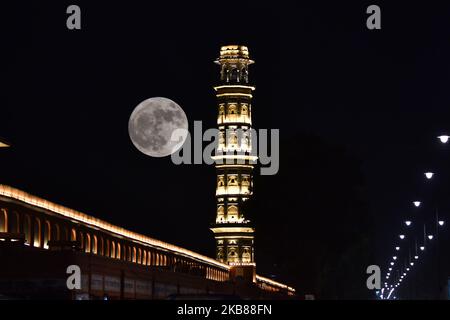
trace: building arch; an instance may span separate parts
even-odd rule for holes
[[[227,109],[229,110],[227,110],[228,115],[233,116],[237,114],[237,105],[234,103],[230,103],[232,104],[228,104],[228,108]]]
[[[122,244],[122,249],[121,247],[122,255],[122,259],[123,261],[127,261],[128,258],[127,253],[128,255],[128,250],[126,245],[124,244]]]
[[[122,254],[121,253],[121,244],[119,243],[117,243],[116,257],[117,259],[121,259]]]
[[[111,258],[115,258],[116,254],[115,250],[116,250],[115,242],[113,241],[111,241],[111,247],[110,256]]]
[[[154,261],[154,254],[152,250],[151,249],[148,253],[148,263],[150,266],[153,265]]]
[[[20,220],[19,213],[15,211],[11,211],[8,217],[8,232],[13,233],[20,233]]]
[[[90,253],[91,251],[91,237],[89,233],[86,233],[85,240],[85,251],[86,253]]]
[[[99,244],[99,254],[103,256],[104,254],[104,238],[102,237],[98,238],[100,239]]]
[[[61,232],[60,227],[56,222],[53,227],[52,233],[53,231],[52,237],[51,235],[52,240],[58,241],[62,240],[61,237]]]
[[[29,215],[25,215],[23,221],[23,232],[25,236],[25,244],[31,246],[31,219]]]
[[[0,208],[0,232],[8,232],[8,217],[7,210],[2,208],[1,210]]]
[[[104,252],[104,255],[109,257],[110,255],[110,240],[108,239],[106,239],[106,244]]]
[[[127,261],[130,261],[131,263],[132,259],[132,253],[131,248],[132,247],[128,246],[127,255]]]
[[[242,105],[241,103],[241,115],[248,116],[248,105],[243,103]]]
[[[41,221],[38,217],[35,217],[34,222],[33,242],[33,246],[36,247],[40,247],[42,246],[41,239],[41,234],[42,230]]]
[[[92,240],[93,241],[92,246],[92,253],[97,254],[98,254],[98,239],[96,235],[93,235]]]
[[[75,241],[77,240],[77,236],[76,231],[73,227],[71,230],[70,239],[70,241]]]
[[[140,248],[138,249],[137,262],[138,264],[142,264],[142,249]]]
[[[70,240],[69,235],[68,227],[66,226],[64,226],[62,227],[61,240],[65,241],[69,241]]]
[[[49,221],[47,219],[44,224],[43,244],[43,247],[46,249],[48,249],[48,243],[51,239],[51,225]]]
[[[80,249],[83,251],[85,247],[84,244],[84,235],[82,231],[79,231],[78,236],[78,237],[80,244]]]
[[[147,265],[147,251],[145,250],[143,250],[142,264],[145,265]]]

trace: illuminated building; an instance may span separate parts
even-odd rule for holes
[[[221,66],[221,85],[215,87],[219,104],[218,124],[221,134],[218,151],[215,156],[217,175],[217,220],[212,228],[217,242],[216,259],[120,227],[86,214],[46,200],[9,186],[0,184],[0,261],[9,261],[0,265],[0,294],[18,297],[70,299],[165,299],[171,295],[189,294],[206,295],[212,294],[237,295],[243,298],[284,298],[295,295],[295,289],[281,283],[256,274],[253,249],[254,229],[242,213],[241,206],[252,194],[252,171],[256,158],[251,153],[251,137],[248,131],[251,127],[251,94],[254,88],[248,85],[248,65],[252,63],[245,47],[230,46],[222,48],[220,57],[217,61]],[[66,268],[70,265],[79,265],[82,273],[82,286],[80,290],[70,291],[66,286]],[[235,281],[240,276],[252,281]],[[238,129],[246,131],[240,136]],[[219,151],[226,152],[222,156]]]
[[[233,267],[236,271],[236,275],[248,276],[255,282],[254,235],[254,228],[244,215],[242,205],[252,194],[252,173],[257,157],[252,155],[252,137],[250,133],[252,122],[252,93],[255,88],[249,84],[249,65],[255,62],[249,58],[248,47],[235,45],[221,46],[219,58],[215,61],[220,67],[220,85],[215,87],[218,106],[218,114],[217,123],[219,131],[217,154],[213,157],[216,166],[217,180],[216,192],[217,208],[216,220],[211,229],[214,233],[216,244],[216,259]]]
[[[0,264],[0,295],[15,297],[71,299],[100,299],[106,297],[112,299],[163,299],[175,294],[201,294],[206,295],[212,292],[229,295],[234,293],[248,298],[284,296],[293,295],[296,290],[286,285],[258,275],[253,286],[240,286],[233,282],[232,267],[190,250],[133,232],[86,214],[29,194],[9,186],[0,184],[0,260],[9,262]],[[70,292],[65,285],[66,269],[70,265],[79,265],[82,271],[82,289]]]

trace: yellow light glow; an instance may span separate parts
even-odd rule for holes
[[[246,57],[248,57],[249,53],[248,49],[246,46],[238,45],[225,45],[227,46],[222,46],[220,50],[220,56],[222,57],[230,55],[242,55]]]
[[[0,141],[0,148],[5,147],[9,147],[10,145],[4,142]]]
[[[223,143],[219,143],[218,146],[217,151],[220,153],[230,153],[235,151],[244,153],[245,152],[250,153],[252,152],[252,148],[251,145],[247,146],[244,145],[238,146],[233,145],[227,146]]]
[[[230,262],[229,265],[232,266],[256,266],[256,263],[252,262]]]
[[[219,115],[217,120],[217,124],[220,125],[226,124],[229,123],[236,123],[248,125],[252,125],[251,117],[250,117],[246,115],[232,115],[226,114],[228,115]]]
[[[252,95],[251,94],[239,93],[223,93],[219,94],[216,94],[216,97],[231,96],[242,96],[250,98],[252,98]]]
[[[254,63],[254,61],[249,59],[249,52],[247,47],[246,46],[236,45],[230,45],[226,46],[222,46],[220,50],[220,57],[214,62],[218,64],[219,64],[223,61],[245,61],[245,63],[250,64]]]
[[[223,195],[235,195],[239,194],[244,195],[250,195],[251,193],[249,187],[250,186],[222,186],[216,188],[216,196]]]
[[[254,229],[249,227],[225,227],[221,228],[221,227],[219,228],[211,228],[211,230],[215,233],[235,233],[239,232],[244,233],[253,233],[254,231]]]
[[[253,90],[251,91],[255,90],[255,88],[254,86],[238,85],[223,85],[219,86],[215,86],[214,89],[215,90],[217,91],[221,89],[232,88],[250,89]]]
[[[84,223],[94,228],[107,231],[153,247],[159,248],[192,258],[196,259],[207,264],[213,265],[222,269],[229,271],[231,266],[183,248],[130,231],[72,209],[62,206],[41,198],[34,196],[15,188],[5,185],[0,185],[0,196],[6,198],[5,201],[17,200],[29,205],[37,207],[64,216],[77,223]],[[264,277],[256,275],[258,281],[264,282],[276,287],[283,288],[295,293],[295,289],[288,286]],[[237,230],[232,232],[251,232],[246,230],[253,232],[253,228],[236,228],[224,228],[228,230],[233,229]]]
[[[295,289],[293,288],[278,282],[261,276],[257,275],[256,276],[257,281],[259,281],[267,283],[271,285],[279,287],[287,290],[293,292],[295,292]]]
[[[214,160],[222,159],[226,159],[243,160],[255,161],[259,158],[256,156],[238,155],[218,155],[216,156],[215,156],[210,157]]]
[[[231,164],[222,164],[220,165],[216,165],[216,168],[232,168],[236,167],[245,168],[253,169],[255,167],[252,165],[247,165]]]
[[[254,239],[254,237],[252,236],[240,236],[242,235],[237,236],[233,235],[235,236],[215,236],[215,239]]]
[[[174,245],[133,232],[77,211],[51,202],[47,200],[31,195],[25,192],[6,185],[0,185],[0,196],[2,196],[20,201],[30,205],[56,213],[63,216],[86,224],[92,227],[96,227],[103,230],[122,236],[126,237],[143,244],[159,248],[192,258],[199,260],[202,262],[213,265],[222,269],[229,270],[230,266],[219,262],[213,259]]]

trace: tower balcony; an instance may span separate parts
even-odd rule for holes
[[[216,92],[216,97],[219,98],[235,98],[239,100],[242,100],[242,99],[239,98],[244,98],[243,100],[249,102],[253,96],[251,92],[255,90],[255,87],[247,85],[233,84],[229,84],[225,85],[222,85],[214,87],[214,88]]]
[[[244,165],[253,165],[257,164],[258,156],[251,155],[245,154],[217,154],[211,157],[214,161],[215,161],[216,165],[226,165],[233,166],[241,164]]]
[[[237,145],[229,144],[228,146],[223,143],[219,143],[218,147],[217,148],[217,152],[220,153],[230,154],[235,153],[247,154],[251,154],[252,150],[252,148],[251,144],[245,144]]]
[[[251,195],[250,186],[222,186],[216,188],[216,196],[231,195]]]
[[[244,224],[234,224],[226,223],[224,224],[214,224],[210,229],[214,233],[216,237],[232,236],[236,238],[253,238],[254,233],[255,229],[248,223]]]
[[[234,114],[232,115],[219,115],[217,119],[217,123],[218,125],[229,124],[239,124],[250,125],[251,127],[252,123],[251,116],[247,115],[244,115]]]
[[[238,226],[236,225],[243,226],[252,227],[251,221],[243,218],[235,219],[237,220],[229,219],[222,219],[218,218],[217,220],[216,218],[216,222],[211,224],[212,227],[221,227]]]

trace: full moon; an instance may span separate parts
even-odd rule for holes
[[[130,138],[135,147],[144,154],[154,157],[165,157],[177,151],[183,144],[186,139],[188,132],[188,123],[186,115],[182,108],[176,103],[168,98],[160,97],[154,97],[143,101],[135,108],[130,117],[128,128]]]

